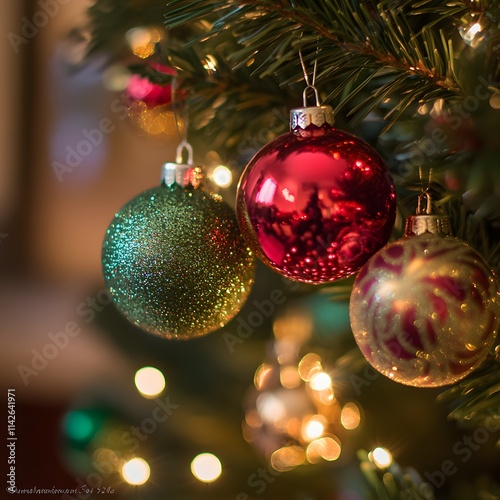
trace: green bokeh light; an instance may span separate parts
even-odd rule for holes
[[[88,413],[80,410],[76,410],[68,413],[64,419],[63,426],[67,436],[71,439],[78,441],[87,441],[91,439],[95,431],[94,421]]]

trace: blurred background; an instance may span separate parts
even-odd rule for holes
[[[292,284],[260,265],[251,297],[239,316],[220,332],[190,342],[168,342],[136,330],[113,309],[103,286],[100,255],[103,236],[115,212],[136,194],[159,183],[161,164],[174,159],[177,137],[172,117],[167,114],[159,126],[155,119],[140,126],[130,118],[121,99],[120,74],[110,75],[105,56],[96,56],[80,67],[87,41],[82,31],[88,0],[61,1],[39,2],[23,0],[0,3],[2,84],[0,95],[0,301],[1,323],[0,377],[4,388],[16,389],[16,484],[18,488],[80,488],[79,493],[60,498],[91,498],[105,494],[118,498],[171,499],[372,499],[356,459],[356,450],[385,447],[399,463],[432,476],[451,455],[459,472],[439,491],[442,498],[456,498],[457,490],[473,499],[479,483],[499,474],[494,440],[459,456],[451,450],[470,431],[446,422],[447,408],[435,402],[436,391],[401,387],[369,371],[361,361],[359,379],[342,370],[342,358],[353,367],[347,298],[333,302],[319,292]],[[321,451],[310,450],[310,466],[293,468],[295,457],[287,457],[272,470],[264,459],[283,436],[262,426],[255,411],[272,419],[282,411],[294,416],[289,426],[298,425],[306,442],[327,426],[335,429],[335,438],[321,443]],[[281,290],[283,298],[245,332],[257,305],[269,299],[270,290]],[[301,361],[300,380],[292,370],[288,379],[277,368],[278,356],[288,356],[296,364]],[[221,194],[233,204],[236,179],[228,186],[221,180]],[[317,421],[304,421],[313,405],[323,416]],[[212,172],[219,159],[212,154],[202,159]],[[335,406],[320,399],[324,391],[335,398]],[[96,142],[87,150],[81,145],[91,137]],[[338,371],[331,390],[334,365]]]

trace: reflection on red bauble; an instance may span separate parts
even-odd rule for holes
[[[353,275],[373,254],[387,243],[395,220],[396,204],[394,185],[384,161],[372,147],[357,137],[336,129],[326,123],[319,127],[313,124],[280,136],[262,148],[249,163],[241,178],[237,195],[237,211],[239,224],[248,243],[262,261],[289,279],[316,284],[331,282]]]

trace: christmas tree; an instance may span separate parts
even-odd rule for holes
[[[479,332],[486,350],[477,362],[450,363],[455,354],[444,338],[446,375],[442,384],[418,370],[412,379],[398,380],[404,364],[384,370],[370,352],[376,339],[371,338],[362,354],[351,335],[354,314],[375,322],[362,304],[371,287],[364,287],[356,307],[350,292],[362,288],[362,274],[353,286],[357,268],[335,280],[293,279],[293,273],[278,274],[258,264],[254,288],[243,309],[218,332],[194,341],[178,342],[152,337],[130,326],[117,312],[100,317],[110,336],[150,364],[166,366],[172,406],[162,409],[166,416],[153,443],[135,434],[129,441],[145,447],[156,462],[156,483],[144,486],[144,498],[215,499],[416,498],[499,499],[498,456],[500,421],[500,369],[494,341],[499,315],[496,279],[487,268],[497,273],[500,261],[499,240],[500,66],[499,53],[500,3],[496,0],[393,0],[373,1],[253,0],[124,0],[97,0],[89,10],[91,34],[87,58],[105,53],[108,63],[127,69],[130,116],[146,130],[157,128],[157,114],[174,115],[169,124],[179,142],[189,139],[202,163],[224,164],[223,173],[237,179],[256,152],[289,130],[288,111],[314,99],[333,108],[335,128],[360,136],[385,159],[397,191],[397,215],[390,240],[398,242],[404,232],[404,219],[414,214],[448,216],[451,233],[471,246],[485,261],[483,278],[463,260],[441,262],[424,275],[427,283],[447,268],[451,277],[463,275],[472,285],[443,283],[447,294],[436,299],[418,292],[414,266],[400,279],[396,298],[412,303],[412,312],[428,325],[438,317],[451,337],[461,330]],[[423,366],[432,366],[434,356],[421,345],[415,318],[399,323],[390,306],[383,316],[398,338],[396,359],[404,359],[408,343],[416,349]],[[309,234],[324,229],[316,223],[324,201],[316,191],[305,208]],[[218,459],[201,455],[201,471],[190,465],[203,488],[186,472],[194,454],[211,451],[222,461],[222,476],[217,477]],[[247,216],[249,221],[279,220],[270,210]],[[235,190],[221,182],[220,195],[233,205]],[[339,205],[331,208],[348,220],[351,206]],[[169,297],[181,311],[190,298]],[[102,447],[113,448],[111,428]],[[479,348],[463,343],[463,350],[473,352]],[[378,189],[363,194],[376,199]],[[385,251],[382,243],[370,252]],[[284,215],[279,227],[289,227]],[[290,203],[295,194],[283,193]]]

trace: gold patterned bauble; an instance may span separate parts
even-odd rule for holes
[[[436,387],[457,382],[478,367],[486,358],[494,343],[500,317],[498,287],[495,277],[482,257],[470,246],[458,239],[448,236],[442,237],[427,230],[419,235],[418,225],[407,223],[407,236],[380,249],[362,268],[356,279],[350,301],[351,326],[356,342],[369,363],[376,369],[396,382],[417,387]]]
[[[106,284],[118,309],[135,325],[153,334],[169,339],[190,339],[202,336],[221,328],[238,313],[250,292],[254,274],[254,259],[239,232],[234,212],[225,202],[194,187],[190,173],[195,170],[186,165],[166,164],[171,167],[160,186],[143,192],[126,204],[115,216],[107,231],[102,250],[103,271]],[[191,179],[188,183],[182,179]]]

